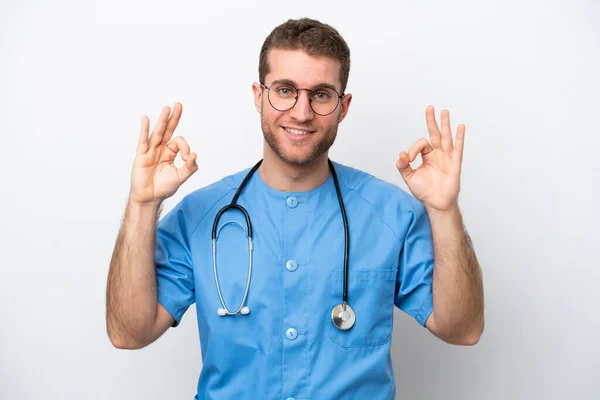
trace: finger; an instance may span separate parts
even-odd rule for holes
[[[422,153],[422,156],[426,155],[432,151],[433,151],[433,148],[429,142],[426,139],[422,138],[410,147],[408,154],[409,156],[409,162],[413,162],[416,158],[419,153]]]
[[[157,147],[162,141],[163,136],[166,125],[169,117],[170,111],[170,107],[164,106],[159,117],[159,119],[153,130],[149,140],[149,147]]]
[[[426,109],[426,119],[427,127],[430,137],[431,143],[434,148],[442,148],[441,135],[437,123],[435,119],[435,113],[433,105],[429,105]]]
[[[197,157],[196,153],[190,153],[189,157],[187,157],[187,161],[182,167],[177,170],[178,175],[181,183],[185,182],[190,176],[198,170],[198,166],[196,161]]]
[[[138,149],[137,147],[138,154],[144,154],[147,152],[148,148],[149,123],[149,121],[148,117],[144,116],[142,116],[140,136],[139,135],[138,145]]]
[[[464,146],[464,142],[465,132],[466,128],[464,124],[460,124],[457,128],[457,132],[455,141],[455,145],[453,155],[453,159],[457,161],[459,165],[461,165],[463,156]]]
[[[171,139],[174,132],[179,122],[182,112],[182,105],[180,102],[176,102],[173,109],[173,112],[170,117],[162,139],[162,143],[168,143]]]
[[[442,148],[447,154],[451,154],[453,150],[452,135],[450,124],[449,110],[443,109],[441,115],[441,125],[442,127],[441,131],[442,135]]]
[[[401,152],[398,161],[396,162],[396,166],[405,182],[407,183],[414,171],[412,167],[410,166],[409,157],[407,153],[405,152]]]
[[[190,153],[190,147],[183,137],[177,137],[170,142],[165,146],[174,153],[173,156],[176,156],[177,153],[181,152],[181,158],[186,162]]]

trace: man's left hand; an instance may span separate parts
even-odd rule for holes
[[[454,142],[453,141],[448,110],[441,110],[441,133],[435,118],[434,107],[430,105],[426,110],[426,121],[431,143],[424,138],[420,139],[410,147],[408,153],[400,152],[396,166],[412,194],[430,210],[451,211],[457,208],[457,200],[460,188],[460,178],[465,132],[465,125],[461,124],[457,127],[456,138]],[[413,169],[410,165],[416,158],[421,153],[422,163],[417,169]]]

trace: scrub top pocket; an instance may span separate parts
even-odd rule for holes
[[[395,285],[397,273],[397,269],[354,269],[350,268],[348,276],[348,304],[355,312],[356,320],[354,326],[346,331],[338,329],[331,320],[331,311],[334,306],[342,302],[343,280],[343,269],[336,269],[331,272],[328,281],[331,294],[329,304],[327,325],[329,338],[338,345],[342,347],[355,347],[378,346],[388,343],[392,336],[394,303]]]

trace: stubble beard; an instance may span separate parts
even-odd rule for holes
[[[263,112],[261,112],[261,126],[265,140],[272,150],[280,159],[289,164],[296,166],[303,166],[311,163],[326,153],[335,141],[337,135],[338,123],[328,129],[320,140],[313,145],[307,155],[303,157],[294,157],[290,155],[286,155],[282,148],[279,138],[272,131],[267,121],[265,120]],[[309,134],[314,136],[315,133]]]

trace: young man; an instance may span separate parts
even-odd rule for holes
[[[481,270],[463,225],[457,202],[465,126],[461,124],[453,141],[447,110],[442,111],[440,132],[431,105],[425,112],[431,142],[421,138],[406,152],[401,152],[396,165],[412,194],[354,168],[328,161],[328,151],[351,104],[352,96],[345,93],[350,63],[349,48],[336,30],[313,19],[289,20],[269,34],[260,52],[259,81],[252,88],[264,135],[264,155],[262,162],[189,194],[156,225],[160,204],[197,170],[196,155],[181,136],[171,140],[182,113],[182,104],[164,108],[150,137],[148,118],[143,118],[128,204],[110,267],[107,289],[107,330],[115,347],[134,350],[151,344],[171,326],[177,326],[188,307],[195,302],[201,342],[203,367],[199,378],[197,399],[292,399],[395,398],[395,385],[390,356],[394,305],[400,308],[439,338],[451,344],[470,345],[477,343],[484,328]],[[179,151],[186,162],[179,170],[172,164]],[[421,153],[423,164],[414,171],[409,164]]]

